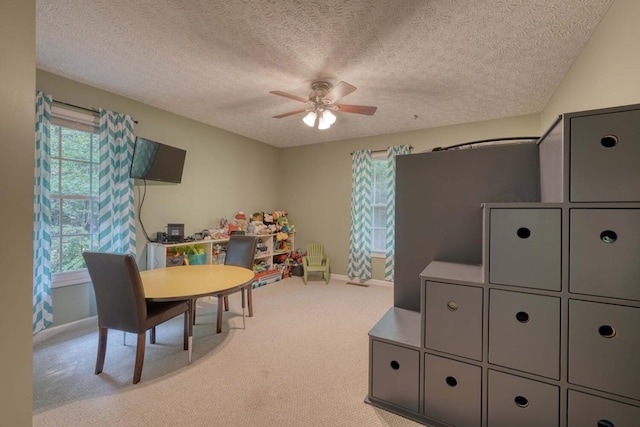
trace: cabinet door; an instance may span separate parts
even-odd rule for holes
[[[569,382],[596,389],[640,400],[640,334],[637,329],[640,324],[640,308],[574,300],[569,300]]]
[[[637,161],[640,157],[640,110],[626,111],[580,117],[571,119],[571,150],[570,195],[572,202],[603,201],[619,202],[632,201],[640,201],[640,168]]]
[[[560,298],[496,290],[490,290],[489,311],[489,362],[495,364],[559,380],[560,356]]]
[[[489,370],[488,381],[488,426],[493,427],[553,427],[559,425],[559,387],[492,370]]]
[[[371,396],[414,412],[419,413],[420,352],[415,350],[371,339]]]
[[[478,287],[456,285],[434,282],[426,282],[425,303],[425,346],[428,348],[481,361],[482,357],[482,329],[483,289]]]
[[[570,292],[634,300],[640,300],[640,287],[637,283],[640,279],[640,263],[637,258],[640,253],[640,209],[570,209],[570,266],[569,286]]]
[[[623,403],[579,392],[573,390],[569,390],[568,395],[568,427],[582,427],[586,426],[601,427],[637,427],[640,423],[640,407],[628,405]]]
[[[458,427],[478,427],[481,423],[481,367],[432,355],[425,354],[425,405],[424,412],[426,416],[433,418]]]
[[[489,277],[491,283],[559,291],[561,287],[561,209],[535,209],[513,208],[511,209],[491,209],[490,216]]]

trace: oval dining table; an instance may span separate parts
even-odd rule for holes
[[[170,267],[141,271],[140,273],[146,298],[155,301],[165,301],[188,300],[190,305],[188,336],[188,359],[191,364],[192,346],[192,330],[195,302],[197,298],[208,296],[218,296],[217,332],[221,332],[221,326],[223,307],[223,296],[240,291],[248,286],[252,286],[255,274],[252,270],[242,267],[227,265],[205,264]],[[244,320],[244,298],[243,300],[243,322]]]

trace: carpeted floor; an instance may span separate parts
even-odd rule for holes
[[[158,327],[156,344],[147,346],[141,383],[131,385],[135,352],[135,337],[129,333],[125,347],[122,332],[110,332],[104,371],[99,375],[94,375],[97,340],[97,322],[95,318],[43,332],[34,338],[33,371],[33,426],[203,426],[207,425],[236,426],[415,426],[419,424],[364,403],[368,387],[368,331],[393,304],[392,287],[349,285],[333,279],[327,287],[320,279],[310,281],[306,287],[300,278],[292,277],[254,290],[254,317],[246,319],[246,329],[242,329],[239,293],[230,298],[231,310],[223,315],[223,333],[215,334],[215,300],[199,300],[194,334],[193,363],[187,367],[187,353],[182,350],[182,318],[176,318]]]

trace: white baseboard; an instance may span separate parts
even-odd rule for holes
[[[93,316],[56,326],[50,327],[40,332],[33,337],[33,342],[34,344],[53,337],[68,330],[83,326],[84,324],[88,325],[95,324],[97,325],[97,316]]]
[[[347,284],[350,284],[362,286],[376,285],[377,286],[391,287],[395,286],[393,282],[385,281],[377,279],[370,279],[363,282],[352,280],[346,275],[332,274],[330,278],[343,281]]]

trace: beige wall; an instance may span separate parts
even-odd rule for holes
[[[640,38],[640,26],[637,21],[640,16],[640,0],[616,0],[598,26],[591,38],[550,100],[541,115],[541,129],[547,129],[559,114],[608,107],[640,103],[640,57],[638,45]]]
[[[9,426],[31,426],[32,394],[32,270],[33,248],[32,244],[34,137],[35,63],[35,1],[10,0],[3,3],[0,9],[0,73],[2,80],[0,87],[0,145],[4,153],[0,158],[0,221],[10,242],[11,251],[0,257],[0,300],[3,306],[0,312],[0,380],[0,423]]]

